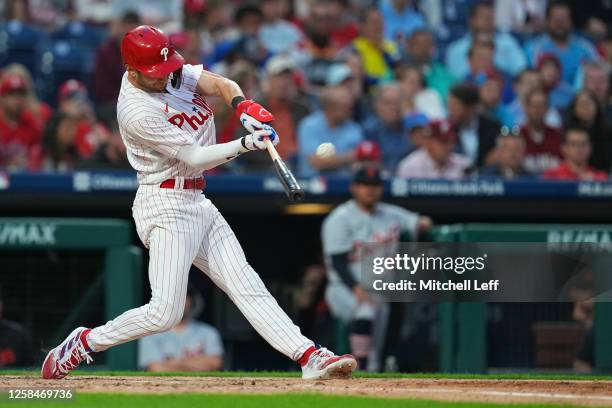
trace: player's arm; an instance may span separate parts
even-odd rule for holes
[[[206,146],[201,146],[197,144],[182,146],[177,153],[177,158],[192,167],[207,170],[218,166],[232,160],[241,154],[249,151],[258,150],[266,150],[264,139],[269,138],[274,145],[279,144],[279,139],[273,128],[266,125],[263,129],[254,131],[254,132],[238,139],[230,142]]]
[[[367,293],[354,278],[349,268],[349,252],[346,253],[334,254],[330,256],[333,268],[337,273],[343,283],[349,288],[350,288],[357,299],[358,303],[366,301],[369,299]]]
[[[274,120],[274,116],[261,105],[251,100],[245,99],[244,94],[238,84],[232,80],[208,71],[203,71],[197,83],[196,92],[204,96],[214,96],[221,97],[227,104],[231,106],[238,112],[242,125],[251,133],[264,127],[264,125],[268,125]]]

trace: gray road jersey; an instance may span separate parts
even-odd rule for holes
[[[369,214],[359,209],[354,200],[349,200],[336,208],[324,220],[322,228],[322,237],[323,249],[330,282],[339,282],[340,278],[331,265],[330,256],[336,254],[349,252],[349,268],[355,280],[360,281],[360,261],[364,253],[363,244],[378,243],[376,256],[387,256],[394,255],[397,250],[400,235],[408,234],[412,240],[417,237],[418,219],[419,215],[398,206],[379,202],[374,213]]]

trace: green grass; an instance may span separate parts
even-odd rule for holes
[[[73,400],[67,401],[12,401],[0,400],[0,407],[65,408],[120,408],[124,407],[128,408],[193,408],[197,407],[232,408],[238,407],[243,408],[287,408],[368,408],[375,407],[396,408],[449,408],[453,407],[466,408],[479,408],[491,406],[499,408],[506,407],[518,408],[569,407],[571,405],[519,404],[497,404],[444,402],[421,400],[395,399],[386,399],[367,397],[335,396],[308,394],[270,395],[231,395],[173,394],[154,395],[148,394],[95,394],[77,393]]]
[[[355,378],[383,378],[448,379],[475,379],[494,380],[498,379],[521,380],[582,380],[586,381],[601,380],[612,381],[612,376],[606,375],[554,374],[506,373],[502,374],[464,374],[456,373],[452,374],[442,373],[368,373],[356,372]],[[232,371],[210,372],[174,372],[154,373],[139,371],[98,371],[94,369],[81,369],[71,372],[71,376],[75,375],[90,376],[94,375],[99,376],[175,376],[200,377],[300,377],[301,373],[297,371],[280,372],[276,371]],[[40,376],[40,370],[8,370],[0,372],[0,376],[7,375],[16,376]]]

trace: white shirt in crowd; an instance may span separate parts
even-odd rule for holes
[[[439,167],[424,148],[420,148],[407,156],[399,164],[396,176],[400,178],[429,179],[440,179],[457,180],[463,178],[466,171],[470,167],[469,158],[457,153],[451,153],[447,162],[443,167]]]

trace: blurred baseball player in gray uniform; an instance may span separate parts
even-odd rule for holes
[[[353,198],[334,209],[323,222],[322,233],[323,250],[328,271],[328,286],[326,292],[326,298],[333,316],[349,324],[349,339],[352,353],[358,360],[361,368],[370,371],[379,371],[389,311],[388,305],[377,300],[369,294],[360,282],[360,265],[363,255],[363,244],[380,243],[379,251],[392,253],[396,251],[400,238],[413,240],[432,226],[431,219],[397,206],[380,202],[384,191],[384,187],[380,170],[373,165],[368,165],[356,171],[350,189]]]

